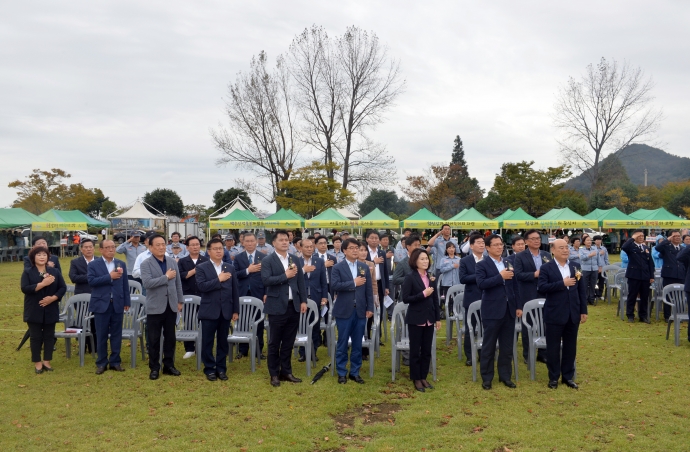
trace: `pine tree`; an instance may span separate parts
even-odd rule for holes
[[[465,160],[463,144],[461,139],[458,134],[454,141],[454,145],[452,153],[451,164],[457,164],[462,166],[466,168],[467,164]]]
[[[479,186],[477,179],[469,176],[468,166],[465,159],[463,143],[459,135],[455,137],[452,155],[446,182],[451,190],[455,195],[455,199],[449,200],[451,205],[447,206],[447,209],[456,213],[463,208],[470,206],[474,206],[483,196],[483,192]]]

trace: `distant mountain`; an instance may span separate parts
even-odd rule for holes
[[[643,144],[633,144],[614,154],[609,155],[600,162],[602,170],[606,167],[608,175],[607,180],[611,181],[611,175],[616,174],[624,179],[626,175],[620,174],[623,170],[632,184],[639,185],[644,185],[644,169],[648,170],[647,184],[660,187],[668,182],[686,180],[690,178],[690,158],[676,156],[659,149]],[[590,185],[589,179],[583,173],[566,182],[565,187],[588,193]]]

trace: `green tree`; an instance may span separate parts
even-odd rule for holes
[[[174,190],[158,188],[150,192],[148,192],[143,196],[143,201],[159,211],[167,215],[179,217],[184,217],[184,205],[182,200],[178,194]]]
[[[581,215],[586,215],[589,211],[586,197],[580,192],[570,189],[563,189],[559,192],[559,196],[555,206],[561,208],[568,208]]]
[[[55,194],[55,189],[63,185],[63,180],[72,176],[61,169],[53,168],[49,171],[34,169],[32,172],[24,181],[16,180],[9,183],[7,187],[17,189],[17,198],[12,205],[13,207],[22,208],[34,214],[38,215],[52,208]]]
[[[446,183],[453,196],[447,199],[444,210],[452,215],[469,206],[475,206],[483,197],[483,191],[480,187],[477,179],[469,176],[468,165],[465,159],[463,143],[460,137],[456,136],[452,153],[450,166],[449,166]]]
[[[305,217],[311,217],[328,208],[338,208],[347,206],[354,202],[354,194],[348,190],[343,188],[339,182],[327,176],[328,165],[318,161],[312,161],[309,165],[296,169],[290,179],[279,184],[280,194],[276,197],[276,201],[279,206],[292,210]]]
[[[690,213],[690,187],[686,187],[685,189],[670,200],[667,206],[670,212],[676,215],[688,217]]]
[[[409,210],[408,201],[403,197],[398,197],[394,191],[390,190],[386,190],[372,189],[368,196],[359,205],[359,213],[363,216],[378,208],[383,212],[393,212],[397,215],[404,214]]]
[[[204,205],[193,204],[189,205],[184,205],[184,217],[195,217],[199,223],[203,223],[207,222],[210,213],[218,209],[208,208]]]
[[[106,217],[114,212],[118,209],[116,203],[108,199],[102,202],[100,214],[102,218],[106,218]]]
[[[213,204],[212,208],[214,211],[222,208],[229,203],[233,201],[238,197],[250,207],[252,207],[252,203],[251,199],[249,195],[245,190],[237,188],[230,188],[226,190],[220,189],[215,192],[213,196]]]

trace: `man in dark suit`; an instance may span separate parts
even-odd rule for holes
[[[314,241],[316,249],[315,257],[322,260],[326,268],[327,273],[326,274],[327,282],[330,286],[330,279],[333,266],[337,263],[337,259],[334,255],[328,254],[328,239],[324,236],[319,236],[318,238],[314,238]]]
[[[318,306],[324,306],[328,304],[328,285],[326,279],[326,268],[324,262],[320,259],[313,256],[315,247],[314,242],[310,239],[302,239],[302,256],[299,260],[299,264],[302,268],[305,280],[305,284],[307,291],[307,298],[316,302]],[[313,348],[314,346],[313,357],[318,362],[316,351],[321,344],[321,338],[320,329],[315,326],[312,332]],[[306,360],[304,347],[299,347],[299,362],[303,362]],[[320,316],[320,308],[316,314]]]
[[[466,325],[469,320],[467,316],[469,307],[475,301],[481,300],[482,296],[482,292],[478,287],[476,281],[476,264],[480,262],[484,259],[485,244],[484,237],[480,234],[476,233],[472,233],[468,239],[471,252],[469,255],[461,259],[459,271],[460,277],[460,283],[465,285],[463,299],[464,317]],[[464,334],[464,341],[463,348],[467,359],[466,366],[472,366],[471,355],[470,329],[466,327]]]
[[[686,293],[686,298],[690,301],[690,245],[685,245],[687,246],[681,248],[681,251],[677,255],[677,261],[683,265],[684,265],[685,271],[684,290]],[[688,341],[690,341],[690,328],[688,328]]]
[[[421,241],[418,235],[410,235],[400,241],[404,242],[404,247],[406,255],[403,257],[396,263],[395,268],[391,282],[394,286],[402,286],[405,278],[411,271],[408,260],[411,253],[416,249],[421,247]]]
[[[238,288],[240,297],[247,296],[255,297],[265,302],[265,291],[261,276],[261,262],[267,255],[257,250],[257,239],[253,232],[246,232],[244,235],[243,244],[244,250],[235,256],[234,265],[238,281]],[[266,359],[263,354],[264,340],[264,321],[259,323],[257,330],[258,347],[257,352],[262,360]],[[241,343],[238,347],[238,359],[248,355],[249,345],[245,343]]]
[[[197,287],[202,296],[199,308],[199,316],[202,326],[202,360],[204,364],[204,373],[209,381],[228,380],[226,359],[229,350],[228,335],[231,320],[237,320],[239,309],[239,294],[236,274],[234,266],[223,261],[224,252],[222,240],[218,239],[211,239],[207,247],[211,260],[197,265]],[[213,356],[214,339],[216,343],[216,357]]]
[[[535,229],[530,229],[524,235],[526,245],[527,249],[521,252],[515,254],[514,262],[515,272],[518,288],[516,296],[520,301],[520,305],[537,298],[544,298],[544,294],[539,292],[537,285],[541,266],[553,259],[548,252],[540,250],[541,246],[541,235],[539,231]],[[527,364],[529,349],[528,335],[522,333],[523,357]],[[537,361],[546,362],[545,353],[539,348],[537,355]]]
[[[182,286],[183,295],[202,296],[197,287],[196,274],[196,267],[200,264],[209,260],[209,257],[200,254],[201,247],[200,238],[193,236],[186,239],[186,244],[188,255],[179,259],[178,264]],[[182,359],[188,359],[194,356],[196,352],[194,341],[184,341],[185,353]]]
[[[476,279],[477,287],[482,290],[481,319],[484,331],[480,368],[482,380],[482,388],[487,390],[491,389],[494,375],[494,362],[497,339],[499,344],[498,369],[499,381],[509,388],[516,388],[515,383],[511,381],[512,371],[512,354],[514,335],[515,316],[521,317],[522,311],[516,304],[512,281],[514,274],[512,265],[501,258],[504,248],[501,237],[492,233],[485,241],[489,256],[476,264]]]
[[[371,230],[366,233],[367,251],[367,260],[376,263],[375,270],[376,281],[372,281],[376,286],[379,302],[382,306],[384,297],[390,293],[389,288],[389,272],[387,263],[386,252],[380,248],[380,237],[377,231]],[[367,329],[370,334],[373,323],[373,317],[367,321]],[[383,322],[384,309],[380,309],[380,321]],[[379,345],[384,345],[381,341]]]
[[[74,294],[91,293],[93,289],[88,285],[87,265],[93,262],[95,247],[93,241],[89,239],[85,239],[80,242],[79,246],[81,250],[82,255],[73,259],[70,263],[69,277],[74,286]],[[95,348],[97,351],[97,334],[95,324],[95,317],[90,320],[91,331],[93,335]],[[87,341],[85,345],[86,352],[91,353],[91,342]]]
[[[685,279],[685,265],[676,259],[681,249],[681,238],[680,231],[676,230],[671,230],[668,234],[668,238],[661,241],[655,248],[659,255],[663,260],[663,265],[661,270],[661,274],[663,283],[663,287],[673,284],[683,284]],[[664,303],[663,306],[665,320],[668,321],[671,315],[671,306]]]
[[[334,305],[332,314],[335,318],[338,331],[336,358],[336,367],[338,374],[338,383],[343,384],[347,383],[348,341],[351,343],[349,379],[361,384],[365,383],[359,374],[362,363],[362,340],[366,318],[373,318],[374,306],[372,283],[369,267],[358,261],[360,243],[355,239],[349,238],[344,241],[342,248],[345,254],[346,259],[337,264],[333,270],[332,286],[337,294],[337,301]]]
[[[55,268],[61,272],[61,268],[59,258],[55,255],[50,254],[48,263],[45,265]],[[46,239],[40,236],[33,238],[32,244],[32,248],[40,247],[41,246],[49,249]],[[24,270],[32,268],[31,262],[27,254],[23,260],[24,266]]]
[[[639,321],[647,323],[651,323],[647,312],[650,290],[650,286],[654,281],[654,265],[649,248],[644,244],[645,238],[643,230],[637,230],[632,233],[632,237],[624,243],[621,248],[628,256],[628,265],[625,276],[628,280],[628,293],[626,313],[629,322],[634,322],[634,309],[638,294],[640,300],[638,307]]]
[[[560,376],[563,383],[574,389],[578,389],[578,385],[573,380],[575,369],[576,348],[579,325],[587,320],[587,302],[585,281],[581,277],[580,268],[568,261],[569,249],[567,241],[558,238],[552,245],[553,259],[541,267],[538,283],[539,291],[545,294],[545,303],[543,309],[543,313],[547,351],[547,366],[549,373],[549,388],[556,390]]]
[[[307,313],[307,294],[302,269],[298,264],[298,257],[288,253],[288,233],[284,230],[277,230],[273,236],[273,244],[275,251],[265,258],[261,264],[261,274],[266,293],[266,297],[264,313],[270,316],[270,338],[268,346],[268,366],[271,379],[271,385],[275,387],[279,386],[281,380],[296,383],[303,381],[292,374],[291,361],[291,355],[299,325],[299,319],[300,313]]]
[[[128,311],[131,305],[126,266],[124,262],[114,258],[116,246],[112,240],[105,240],[100,242],[99,247],[103,257],[89,264],[87,268],[87,276],[88,282],[92,289],[89,310],[94,313],[97,335],[97,350],[98,356],[96,374],[100,375],[104,373],[108,364],[111,370],[122,371],[120,354],[122,338],[122,327],[124,311]],[[111,353],[108,358],[108,339],[110,343]]]

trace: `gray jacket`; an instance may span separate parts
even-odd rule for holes
[[[183,303],[183,294],[180,273],[177,264],[173,258],[165,255],[167,269],[175,270],[177,273],[175,278],[169,280],[166,275],[162,272],[159,264],[153,255],[141,263],[140,269],[142,282],[146,292],[146,314],[161,314],[165,312],[166,303],[168,304],[174,313],[178,311],[177,305]]]

